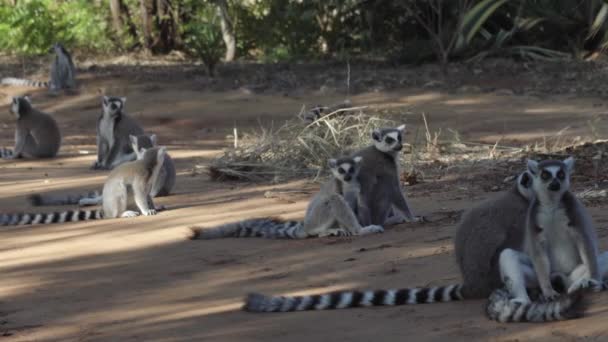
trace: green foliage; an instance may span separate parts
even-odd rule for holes
[[[94,7],[90,1],[83,0],[73,1],[33,0],[18,1],[16,6],[0,5],[0,49],[7,52],[25,55],[37,55],[46,53],[54,42],[61,42],[68,47],[92,50],[99,50],[110,46],[110,38],[106,31],[107,23],[105,19],[105,12]]]
[[[219,63],[225,51],[223,43],[221,30],[219,22],[212,7],[208,7],[200,10],[194,18],[185,26],[184,35],[184,44],[188,52],[202,61],[207,69],[208,75],[213,76],[216,65]]]

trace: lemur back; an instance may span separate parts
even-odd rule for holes
[[[13,149],[4,148],[0,149],[0,156],[3,158],[12,159],[25,157],[30,158],[48,158],[56,156],[61,144],[61,134],[58,126],[54,118],[48,114],[37,110],[33,107],[28,96],[22,97],[13,97],[10,109],[11,113],[15,115],[17,122],[15,136],[15,145]]]

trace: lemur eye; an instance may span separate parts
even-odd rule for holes
[[[116,110],[118,108],[116,104],[114,103],[113,102],[110,106],[110,107],[112,110]]]
[[[391,137],[387,137],[386,136],[385,141],[387,144],[391,144],[395,142],[395,139]]]
[[[542,171],[541,175],[541,179],[545,180],[549,180],[551,177],[551,173],[550,173],[547,171]]]
[[[344,169],[340,168],[339,167],[338,171],[340,174],[344,174],[345,173]]]
[[[355,168],[353,167],[351,167],[348,171],[348,173],[352,173],[351,174],[355,172]]]
[[[561,180],[563,180],[565,178],[565,174],[563,170],[561,170],[557,173],[557,177]]]

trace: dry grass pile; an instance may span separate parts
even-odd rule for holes
[[[238,142],[239,146],[226,151],[223,155],[213,161],[208,169],[211,178],[215,180],[278,181],[299,177],[317,177],[325,170],[328,159],[342,156],[370,144],[370,133],[374,128],[396,126],[396,122],[389,119],[384,119],[368,115],[363,112],[364,107],[337,110],[324,116],[312,123],[306,124],[296,119],[287,122],[277,129],[272,128],[268,129],[262,127],[253,133],[244,135]],[[346,110],[350,111],[348,115],[339,115]]]

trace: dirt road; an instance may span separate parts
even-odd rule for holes
[[[282,241],[255,239],[231,239],[193,242],[185,239],[186,227],[193,224],[211,225],[256,216],[303,217],[307,196],[300,196],[292,200],[264,198],[264,191],[300,188],[301,182],[274,185],[211,182],[207,176],[193,171],[196,163],[209,161],[231,143],[226,137],[235,123],[243,129],[291,118],[306,102],[331,103],[342,100],[343,96],[310,91],[293,94],[266,92],[258,94],[241,89],[218,92],[197,88],[190,82],[131,81],[127,76],[109,81],[91,76],[83,81],[83,90],[76,96],[49,97],[43,93],[33,93],[34,105],[56,116],[65,137],[58,159],[35,161],[0,161],[0,203],[1,213],[27,208],[26,195],[36,192],[69,191],[99,188],[107,173],[88,169],[94,159],[95,120],[100,108],[97,88],[104,88],[106,93],[127,96],[127,110],[140,120],[148,132],[157,133],[160,144],[167,145],[179,171],[174,195],[157,200],[171,209],[153,217],[0,229],[0,341],[379,341],[564,340],[607,341],[608,298],[605,293],[593,295],[587,317],[579,320],[552,324],[505,325],[488,321],[483,315],[483,301],[384,308],[284,314],[250,314],[239,310],[243,296],[250,291],[278,294],[312,293],[345,288],[406,287],[459,282],[451,243],[457,213],[493,193],[472,193],[471,180],[455,172],[453,187],[428,189],[425,183],[406,188],[415,212],[440,219],[428,224],[406,224],[388,229],[384,234],[357,239],[314,239],[303,241]],[[567,136],[589,135],[589,121],[606,116],[608,103],[602,98],[566,96],[533,96],[471,92],[450,93],[422,88],[406,88],[397,90],[362,92],[351,97],[353,103],[388,110],[405,110],[415,105],[416,113],[425,112],[433,130],[456,129],[464,140],[493,143],[500,139],[504,143],[520,145],[552,136],[568,125]],[[2,88],[4,98],[0,118],[0,146],[11,146],[14,124],[8,114],[8,97],[25,89]],[[603,249],[608,248],[608,214],[602,204],[591,208]],[[422,125],[419,113],[406,117],[411,128]],[[608,120],[593,122],[599,132],[605,132]]]

